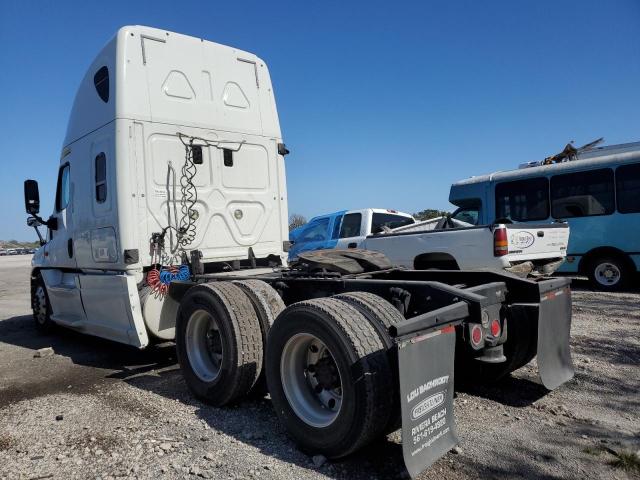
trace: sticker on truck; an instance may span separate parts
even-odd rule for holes
[[[517,231],[519,232],[512,233],[510,237],[510,242],[511,246],[517,249],[524,249],[528,248],[534,244],[535,240],[535,236],[529,232],[525,231]]]

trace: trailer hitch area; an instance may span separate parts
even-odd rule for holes
[[[571,293],[569,286],[570,280],[566,279],[559,279],[567,282],[559,287],[551,284],[548,289],[542,284],[540,286],[541,294],[538,312],[537,347],[537,361],[540,380],[547,389],[552,390],[574,377],[574,369],[571,357],[570,344],[571,314],[572,314]]]
[[[456,336],[455,328],[468,316],[468,304],[460,302],[419,316],[396,325],[395,333],[402,333],[395,340],[398,347],[398,362],[401,403],[403,456],[406,468],[413,479],[458,443],[453,411],[454,371]]]

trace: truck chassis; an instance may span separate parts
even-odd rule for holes
[[[340,459],[401,426],[405,464],[413,478],[458,443],[453,412],[454,376],[463,381],[492,383],[538,357],[539,380],[547,389],[554,389],[574,376],[569,347],[571,304],[568,278],[533,280],[495,272],[439,271],[416,271],[393,268],[374,252],[330,250],[303,254],[302,262],[292,268],[258,275],[199,274],[189,282],[172,281],[165,303],[176,312],[176,345],[180,364],[188,385],[196,396],[218,407],[236,402],[251,392],[269,393],[277,415],[297,444],[305,451]]]

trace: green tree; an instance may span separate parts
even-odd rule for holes
[[[433,218],[449,215],[449,212],[445,211],[442,211],[434,209],[426,209],[413,214],[414,218],[419,221],[427,220]]]

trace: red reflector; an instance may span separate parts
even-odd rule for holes
[[[442,335],[443,334],[450,333],[454,333],[455,331],[455,329],[453,325],[449,325],[441,330]]]
[[[471,333],[471,340],[473,344],[477,346],[481,343],[482,339],[482,330],[480,326],[475,324],[472,328]]]
[[[500,322],[497,320],[493,320],[491,323],[491,333],[494,337],[498,337],[500,335],[501,329]]]
[[[508,249],[507,230],[504,226],[500,228],[497,228],[494,232],[494,256],[503,256],[508,254]]]

